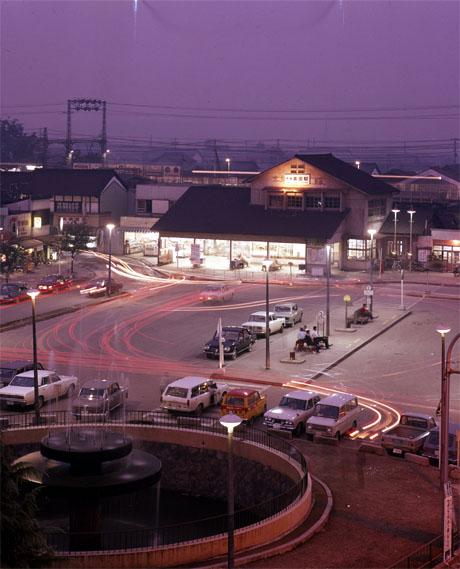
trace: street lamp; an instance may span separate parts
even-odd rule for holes
[[[233,455],[233,430],[241,424],[242,420],[239,416],[232,414],[228,414],[221,417],[218,421],[227,429],[228,437],[228,498],[227,502],[228,508],[228,557],[228,569],[234,569],[234,478]]]
[[[265,318],[266,322],[265,324],[266,328],[265,332],[266,360],[265,369],[270,369],[270,338],[269,315],[269,273],[272,262],[270,259],[265,259],[262,264],[265,269],[266,275],[266,294],[265,311],[266,313]]]
[[[360,161],[356,160],[355,163],[355,164],[358,170],[359,168],[360,170],[360,163],[361,165]]]
[[[448,435],[450,398],[448,377],[446,373],[445,350],[445,337],[451,330],[446,326],[440,325],[435,329],[441,336],[441,417],[440,442],[439,457],[441,473],[441,485],[443,486],[448,480]]]
[[[34,382],[34,401],[35,417],[36,425],[39,425],[40,421],[40,414],[39,407],[40,409],[39,398],[38,371],[37,345],[36,322],[36,318],[35,301],[36,297],[40,294],[40,291],[36,289],[32,289],[27,291],[27,295],[31,298],[32,304],[32,322],[33,344],[33,360]]]
[[[72,167],[73,163],[73,160],[74,150],[70,150],[70,151],[67,156],[69,166]]]
[[[376,233],[376,229],[369,229],[368,232],[371,238],[370,251],[370,260],[369,281],[369,285],[372,295],[371,293],[370,300],[370,311],[372,315],[373,313],[373,240]]]
[[[395,208],[391,210],[394,214],[394,235],[393,250],[393,254],[396,255],[397,255],[396,237],[397,235],[397,215],[400,211],[399,209]]]
[[[111,290],[111,271],[112,249],[112,232],[115,227],[116,226],[112,223],[105,225],[109,232],[109,254],[108,275],[107,292],[107,296],[110,296]]]
[[[331,246],[326,244],[326,335],[329,339],[330,333],[330,260]]]
[[[406,211],[410,216],[410,227],[409,246],[409,250],[408,254],[409,258],[409,270],[411,273],[412,269],[412,258],[413,254],[412,249],[413,224],[413,216],[416,212],[415,210],[411,209]]]
[[[110,154],[110,150],[108,148],[103,154],[103,158],[104,166],[107,162],[108,156]]]
[[[226,158],[225,160],[227,164],[227,169],[228,179],[230,176],[230,168],[231,160],[230,158]]]

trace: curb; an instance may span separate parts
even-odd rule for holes
[[[124,292],[119,295],[104,299],[93,304],[87,305],[89,304],[76,305],[43,313],[36,316],[36,322],[44,321],[63,315],[72,313],[87,308],[98,306],[125,297],[131,296],[130,292]],[[12,321],[0,325],[0,333],[20,328],[29,324],[32,322],[32,317],[28,317],[21,319]]]
[[[328,486],[322,481],[316,477],[310,474],[312,480],[321,486],[326,495],[326,504],[324,510],[318,520],[304,532],[298,536],[286,542],[257,552],[236,554],[234,562],[236,566],[244,566],[249,563],[259,560],[283,554],[288,552],[312,538],[314,535],[322,530],[328,521],[333,507],[333,498],[332,493]],[[222,561],[217,563],[206,565],[210,569],[219,569],[227,566],[227,561]]]
[[[313,375],[309,380],[314,380],[318,379],[328,371],[333,368],[364,347],[375,339],[412,314],[412,311],[405,311],[402,315],[398,317],[392,322],[359,344],[330,364],[325,368],[321,371]]]

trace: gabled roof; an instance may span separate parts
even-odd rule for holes
[[[445,176],[457,182],[460,182],[460,164],[450,164],[452,165],[447,165],[443,167],[432,167],[431,169],[436,171]]]
[[[75,195],[99,197],[110,181],[114,178],[126,189],[125,185],[113,170],[106,169],[84,170],[60,169],[38,169],[31,172],[3,172],[0,177],[0,203],[7,203],[21,199],[20,195],[26,195],[34,199],[44,199],[59,195]]]
[[[214,235],[218,238],[229,238],[228,236],[240,235],[254,238],[258,237],[262,240],[273,239],[295,239],[300,242],[310,239],[326,240],[332,237],[349,212],[308,210],[300,211],[267,209],[259,205],[250,205],[250,188],[235,186],[191,186],[166,214],[154,225],[154,230],[170,236],[183,234],[194,235]]]
[[[370,174],[351,165],[337,158],[332,153],[326,154],[296,154],[295,158],[312,165],[319,169],[361,191],[366,194],[373,195],[380,195],[384,194],[393,195],[397,190],[393,187],[389,185],[377,178],[373,178]]]

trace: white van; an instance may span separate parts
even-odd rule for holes
[[[358,399],[355,395],[342,393],[337,393],[321,400],[316,406],[313,416],[307,420],[307,428],[306,433],[310,436],[317,436],[335,438],[339,439],[349,430],[357,427],[357,418],[361,410],[358,404]]]
[[[217,383],[212,380],[202,377],[188,376],[177,380],[168,385],[162,395],[160,401],[160,407],[170,412],[177,412],[194,413],[199,416],[205,408],[220,403],[224,395],[228,390],[228,385],[224,383]]]

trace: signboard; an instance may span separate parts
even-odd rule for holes
[[[201,252],[200,250],[201,248],[200,244],[192,244],[191,247],[191,254],[190,259],[192,263],[200,264]]]
[[[309,185],[310,183],[310,175],[308,174],[287,174],[285,175],[284,176],[284,184],[287,186],[300,186]]]
[[[366,286],[364,289],[364,295],[367,296],[373,296],[374,292],[372,288],[370,286]]]
[[[417,251],[418,257],[418,261],[422,263],[426,263],[428,260],[429,250],[427,249],[418,249],[418,253]]]

